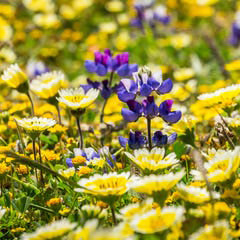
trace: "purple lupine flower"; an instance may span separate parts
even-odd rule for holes
[[[235,16],[235,20],[232,25],[232,33],[229,40],[230,44],[235,45],[233,46],[237,46],[240,42],[240,12],[238,11]]]
[[[95,59],[94,61],[88,60],[85,61],[85,68],[86,68],[88,72],[92,73],[96,73],[100,76],[104,76],[107,74],[109,66],[110,63],[111,65],[111,53],[109,49],[106,49],[104,52],[104,53],[97,51],[94,53],[95,57]]]
[[[154,10],[153,16],[154,20],[155,20],[162,23],[166,25],[167,24],[169,23],[171,18],[170,17],[167,13],[167,10],[165,6],[164,5],[161,5],[157,6]]]
[[[108,80],[104,80],[104,82],[103,80],[100,88],[101,95],[104,99],[108,99],[110,96],[112,92],[112,90],[109,86],[109,82]]]
[[[171,91],[173,86],[171,79],[168,79],[164,81],[162,79],[162,74],[163,73],[159,72],[152,74],[151,72],[147,67],[143,67],[137,72],[133,73],[133,80],[129,79],[122,79],[116,89],[116,91],[120,100],[124,102],[135,99],[136,95],[139,94],[140,96],[144,96],[146,97],[150,95],[153,91],[155,91],[159,94],[163,94],[167,93]]]
[[[132,122],[137,121],[139,117],[143,116],[147,118],[153,118],[157,116],[158,116],[159,112],[158,108],[154,101],[154,97],[152,96],[150,96],[143,100],[141,104],[138,102],[134,100],[129,100],[127,103],[129,109],[123,108],[122,111],[122,115],[124,119],[128,122]]]
[[[66,158],[66,163],[69,168],[74,167],[73,162],[72,164],[72,159],[70,158]]]
[[[150,96],[148,97],[142,101],[143,111],[145,117],[149,118],[153,118],[157,116],[158,116],[158,108],[154,101],[154,97],[152,96]]]
[[[132,122],[137,121],[140,116],[142,116],[143,110],[143,108],[141,104],[134,100],[129,100],[127,103],[127,104],[129,108],[130,109],[123,108],[121,112],[124,119],[128,122]]]
[[[50,71],[48,67],[41,61],[29,61],[26,68],[27,74],[31,79],[32,79],[42,74]]]
[[[153,8],[152,9],[154,1],[152,1],[147,3],[139,3],[135,4],[136,16],[135,18],[131,20],[131,26],[143,29],[144,25],[144,22],[148,23],[151,27],[154,27],[155,26],[155,22],[160,22],[164,24],[165,25],[169,23],[171,18],[170,17],[167,13],[167,10],[165,6],[163,5],[158,5],[157,7]]]
[[[88,60],[85,61],[85,68],[86,68],[88,72],[98,74],[99,76],[103,76],[107,75],[108,72],[115,72],[120,76],[124,77],[127,76],[131,76],[133,72],[137,71],[139,65],[135,64],[129,64],[129,53],[125,52],[121,54],[119,54],[114,57],[112,55],[110,50],[109,49],[105,49],[104,53],[102,53],[98,51],[95,52],[95,59],[94,61]]]
[[[125,148],[127,144],[132,149],[138,149],[144,147],[147,141],[146,142],[146,137],[142,135],[143,134],[139,131],[135,131],[137,132],[130,131],[129,138],[125,138],[121,136],[118,138],[119,140],[120,145]]]
[[[167,144],[171,144],[175,142],[177,138],[177,134],[175,133],[174,133],[169,136],[168,136],[164,134],[160,131],[156,131],[153,136],[152,139],[154,145],[159,147]]]
[[[166,100],[160,104],[159,109],[159,114],[161,118],[165,121],[169,123],[175,123],[179,121],[181,117],[181,111],[171,111],[172,106],[173,104],[173,100]]]
[[[84,89],[85,93],[89,91],[91,88],[100,90],[101,96],[105,99],[109,98],[113,90],[109,87],[109,81],[107,80],[103,80],[102,82],[92,81],[89,79],[87,79],[88,84],[81,84],[81,87]]]
[[[89,147],[90,148],[84,148],[83,150],[79,148],[75,148],[74,151],[75,156],[82,156],[84,157],[89,161],[93,160],[95,158],[100,158],[102,153],[103,154],[106,155],[106,159],[106,160],[111,167],[113,167],[114,166],[112,161],[109,158],[110,157],[113,161],[116,161],[116,158],[114,154],[110,154],[109,151],[107,147],[104,147],[98,150],[100,151],[96,152],[93,148]],[[107,154],[105,153],[108,152],[109,154]],[[108,158],[107,155],[109,155],[109,157]]]

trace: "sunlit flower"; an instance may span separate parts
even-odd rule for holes
[[[25,129],[25,130],[31,134],[39,134],[44,131],[53,126],[56,124],[56,121],[52,119],[44,118],[32,117],[34,118],[28,118],[20,119],[16,120],[19,126],[20,126]]]
[[[0,165],[0,177],[5,174],[9,172],[10,172],[11,169],[9,165],[8,167],[5,162],[1,162]]]
[[[31,82],[30,88],[35,94],[44,99],[48,99],[56,96],[59,90],[59,89],[64,88],[67,86],[67,82],[66,81],[63,73],[56,71],[52,71],[54,72],[50,72],[44,73],[36,78]]]
[[[9,41],[11,38],[13,34],[13,31],[11,27],[5,19],[0,16],[0,41]]]
[[[155,171],[160,169],[164,169],[170,167],[180,161],[176,159],[176,154],[174,153],[169,154],[165,157],[165,149],[163,148],[154,148],[150,151],[147,148],[135,150],[133,155],[127,152],[124,153],[137,165],[143,170],[148,169],[146,170]]]
[[[89,174],[93,172],[93,169],[86,166],[80,166],[78,169],[77,174],[80,176],[87,174]]]
[[[234,174],[237,170],[240,164],[240,152],[239,154],[240,148],[238,147],[237,147],[233,150],[224,151],[222,150],[218,151],[212,159],[205,163],[204,162],[204,166],[207,172],[207,177],[209,182],[223,182],[230,179]],[[202,174],[198,171],[196,170],[192,170],[191,172],[194,176],[196,180],[203,180]]]
[[[15,88],[20,88],[22,84],[22,87],[27,87],[27,85],[25,86],[26,81],[27,83],[27,77],[25,73],[19,68],[18,64],[12,64],[5,70],[4,71],[2,76],[1,77],[3,81],[7,83],[10,87]]]
[[[59,153],[55,153],[54,150],[50,150],[46,149],[48,150],[43,150],[42,153],[42,158],[43,162],[47,162],[50,161],[48,162],[59,161],[60,159],[60,155]]]
[[[83,88],[79,87],[81,88],[69,89],[63,89],[59,91],[59,93],[60,97],[56,99],[59,101],[59,102],[65,105],[71,109],[74,110],[80,109],[84,109],[94,102],[97,97],[98,97],[99,91],[95,89],[91,89],[86,93],[85,93]]]
[[[85,205],[81,207],[81,212],[83,215],[85,217],[89,219],[90,218],[103,218],[107,217],[107,210],[105,209],[103,209],[96,205]]]
[[[179,193],[180,197],[186,201],[194,203],[199,204],[209,201],[210,201],[210,194],[207,190],[206,188],[195,187],[191,186],[187,186],[181,183],[177,186],[178,195]],[[220,194],[219,194],[215,192],[211,194],[213,195],[213,198],[220,198]]]
[[[73,167],[71,168],[69,168],[65,170],[59,170],[59,173],[63,176],[67,178],[74,176],[75,172],[75,168]]]
[[[61,198],[52,198],[46,202],[46,205],[49,207],[56,205],[60,205],[63,201],[63,199]]]
[[[127,183],[131,180],[129,180],[130,173],[124,173],[118,174],[115,172],[111,173],[101,175],[97,174],[86,179],[82,179],[78,182],[78,186],[79,185],[85,188],[86,189],[80,188],[76,188],[75,191],[80,192],[82,192],[98,196],[104,196],[102,197],[113,196],[118,196],[122,195],[126,192],[128,191],[128,187]]]
[[[143,214],[136,215],[130,224],[135,231],[141,233],[145,234],[149,234],[163,231],[169,228],[173,225],[179,222],[183,221],[183,216],[185,211],[183,207],[174,207],[170,206],[168,207],[164,207],[161,211],[158,207],[158,209],[151,210]]]
[[[155,192],[163,191],[163,190],[167,191],[169,190],[179,182],[183,177],[185,173],[184,171],[182,171],[175,173],[171,173],[163,175],[152,175],[143,177],[135,181],[133,181],[129,184],[131,189],[135,190],[137,192],[144,193],[150,195],[151,195]]]
[[[184,81],[193,77],[195,74],[194,70],[191,68],[182,68],[174,72],[174,77],[176,80],[182,82],[180,81]]]
[[[38,228],[34,233],[27,233],[23,234],[22,238],[20,239],[25,240],[44,240],[58,238],[62,237],[64,235],[72,230],[76,225],[75,223],[71,223],[66,219],[61,219],[63,220],[56,221],[46,225]]]
[[[213,224],[215,225],[207,225],[201,228],[196,232],[190,236],[189,240],[198,240],[215,239],[220,239],[224,240],[227,239],[231,239],[230,234],[230,230],[227,222],[223,220],[222,221],[218,221]]]
[[[144,201],[139,203],[129,204],[121,209],[120,208],[121,217],[125,220],[130,220],[137,215],[145,213],[153,209],[153,199],[151,198],[149,198]]]
[[[77,228],[75,231],[71,232],[67,238],[67,240],[80,240],[78,239],[88,240],[90,239],[90,235],[96,230],[98,224],[98,220],[97,219],[93,219],[85,222],[84,226],[82,227]]]

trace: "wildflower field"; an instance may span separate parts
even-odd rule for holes
[[[0,0],[0,239],[41,240],[220,240],[240,239],[240,0]]]

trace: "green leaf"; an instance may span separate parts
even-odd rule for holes
[[[190,128],[186,129],[185,134],[178,137],[183,141],[183,142],[192,146],[195,147],[195,139],[194,128],[190,129],[188,129]]]
[[[30,205],[31,201],[31,198],[24,196],[23,197],[16,199],[12,200],[12,205],[14,209],[22,213],[23,213],[27,210]]]

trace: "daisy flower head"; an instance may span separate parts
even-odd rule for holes
[[[143,170],[148,170],[152,172],[170,167],[180,161],[176,159],[176,154],[174,153],[170,153],[169,155],[165,156],[165,149],[163,148],[158,148],[156,147],[150,150],[146,148],[134,150],[134,151],[133,155],[127,152],[124,153],[138,166]]]
[[[120,208],[121,217],[125,220],[127,221],[132,219],[137,215],[142,214],[149,211],[153,209],[153,199],[151,198],[147,198],[146,200],[139,203],[139,202],[137,203],[129,204],[121,209]]]
[[[96,99],[98,97],[99,91],[100,90],[92,89],[91,89],[85,93],[84,89],[81,87],[77,88],[63,89],[59,90],[59,96],[61,96],[57,98],[58,102],[63,104],[70,108],[72,110],[83,110],[93,103]]]
[[[18,64],[12,64],[5,70],[4,71],[2,76],[1,77],[2,80],[9,86],[16,89],[21,92],[27,92],[28,90],[28,79],[26,75],[20,68]]]
[[[93,218],[97,218],[99,219],[107,217],[107,210],[105,209],[103,209],[96,205],[85,205],[81,207],[81,212],[84,218],[89,218],[87,219]]]
[[[41,98],[45,99],[54,98],[57,94],[59,90],[59,89],[64,88],[67,86],[67,82],[63,73],[59,71],[55,71],[51,72],[47,72],[42,74],[38,76],[31,82],[30,89],[37,95]]]
[[[181,198],[188,202],[199,204],[210,201],[210,195],[206,188],[202,188],[193,186],[186,186],[185,184],[181,183],[177,185],[177,190],[180,197]],[[216,199],[220,198],[220,194],[213,192],[212,194],[214,199]]]
[[[90,235],[97,229],[98,224],[98,220],[96,219],[92,219],[87,221],[86,222],[83,227],[79,227],[74,231],[69,234],[66,239],[69,240],[76,240],[83,239],[85,240],[90,239]]]
[[[129,184],[130,188],[137,192],[142,193],[149,195],[156,193],[154,192],[167,191],[169,190],[179,182],[183,177],[185,173],[182,169],[182,171],[175,173],[171,173],[163,175],[155,175],[145,176],[141,178],[136,181],[131,181]]]
[[[17,120],[16,120],[19,126],[20,126],[28,132],[31,136],[32,137],[36,137],[42,132],[55,125],[56,123],[56,121],[52,119],[46,118],[45,118],[39,117],[41,118],[35,117],[31,117],[33,118],[25,118]]]
[[[59,238],[63,236],[69,232],[76,227],[76,224],[74,223],[69,222],[67,219],[61,219],[63,220],[56,221],[46,225],[38,228],[34,233],[27,233],[23,234],[22,238],[20,239],[25,240],[31,240],[35,239],[35,240],[39,239],[40,240],[55,239]]]
[[[240,164],[240,147],[236,147],[234,150],[230,150],[226,151],[221,150],[217,151],[213,158],[204,164],[204,166],[207,172],[207,177],[209,182],[215,183],[220,182],[224,182],[230,179],[236,172]],[[203,180],[202,174],[198,171],[196,170],[192,170],[191,173],[193,175],[195,180]]]
[[[169,206],[161,209],[160,208],[151,210],[143,214],[137,215],[134,217],[130,224],[135,231],[144,234],[150,234],[163,231],[169,228],[173,225],[183,221],[184,219],[184,213],[185,211],[183,207],[177,207]]]
[[[228,224],[227,221],[223,220],[219,220],[212,225],[206,225],[198,230],[198,231],[192,234],[189,238],[189,240],[197,240],[214,239],[223,239],[225,240],[232,239],[230,235],[230,229]]]
[[[106,202],[108,202],[107,200],[112,197],[118,197],[122,195],[127,192],[129,188],[128,186],[130,173],[128,172],[124,172],[119,174],[115,172],[111,172],[113,173],[104,174],[102,175],[96,174],[88,178],[81,179],[78,183],[78,185],[84,187],[82,188],[76,188],[75,191],[79,192],[83,192],[89,194],[105,199]]]

